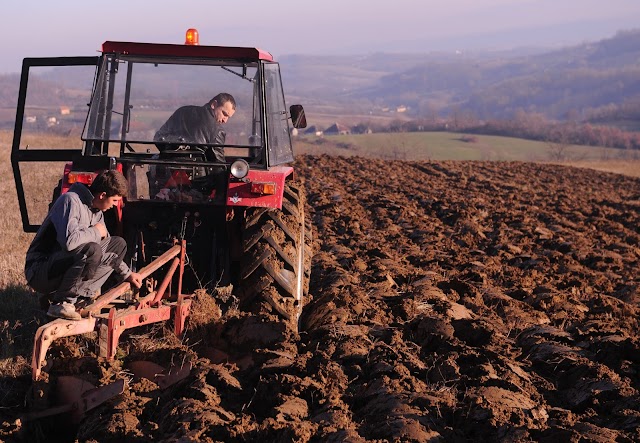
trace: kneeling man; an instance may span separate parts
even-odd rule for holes
[[[128,187],[126,179],[119,171],[109,170],[98,174],[90,186],[80,183],[73,184],[67,193],[62,195],[55,201],[33,240],[26,254],[25,273],[26,279],[30,287],[48,297],[51,304],[47,312],[48,316],[76,320],[81,320],[74,304],[81,298],[92,299],[99,295],[101,287],[114,271],[121,281],[128,281],[137,288],[141,287],[142,281],[141,275],[131,271],[123,260],[127,247],[124,239],[110,235],[105,226],[103,212],[111,208],[127,195]]]

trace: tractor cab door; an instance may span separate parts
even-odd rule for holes
[[[47,213],[55,191],[63,175],[65,165],[83,153],[83,143],[81,137],[88,110],[99,57],[63,57],[59,58],[26,58],[23,62],[13,138],[11,160],[24,232],[36,232]]]

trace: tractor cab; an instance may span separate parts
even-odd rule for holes
[[[95,57],[26,58],[23,65],[12,152],[12,161],[24,231],[35,232],[43,219],[53,196],[45,190],[63,193],[76,181],[89,183],[97,171],[108,168],[120,168],[128,178],[130,188],[127,203],[195,203],[203,205],[279,207],[284,180],[292,171],[284,165],[294,161],[289,128],[306,126],[303,108],[297,105],[286,108],[278,64],[269,53],[256,48],[205,46],[198,45],[196,30],[188,30],[186,44],[156,44],[106,41],[102,46],[102,56]],[[191,112],[202,112],[218,94],[227,94],[235,100],[235,111],[228,121],[216,125],[214,137],[196,127],[190,134],[158,132],[167,120],[180,108],[191,107]]]

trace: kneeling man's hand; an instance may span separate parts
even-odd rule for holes
[[[136,288],[140,288],[142,285],[142,277],[139,273],[133,272],[132,272],[126,280],[128,282],[135,286]]]

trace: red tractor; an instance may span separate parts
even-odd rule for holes
[[[101,55],[90,57],[33,58],[24,59],[11,157],[24,230],[35,233],[53,200],[76,182],[90,183],[99,171],[116,167],[127,177],[130,189],[125,203],[106,214],[110,231],[127,239],[129,265],[149,279],[142,293],[130,298],[128,282],[112,288],[83,310],[84,319],[74,324],[60,319],[44,325],[37,334],[33,360],[35,380],[41,372],[48,346],[54,338],[96,330],[100,332],[100,349],[104,356],[112,357],[123,329],[174,318],[178,334],[182,332],[192,293],[201,287],[212,292],[221,287],[228,288],[241,310],[277,316],[291,328],[297,327],[309,281],[311,253],[309,224],[305,221],[305,196],[294,176],[291,130],[307,125],[301,105],[286,107],[279,66],[270,54],[255,48],[198,45],[196,30],[188,30],[186,44],[157,44],[105,41]],[[157,138],[158,129],[182,105],[202,105],[221,91],[233,96],[237,105],[235,115],[224,124],[221,136],[204,144],[177,137]],[[167,273],[163,278],[152,280],[155,271]]]

